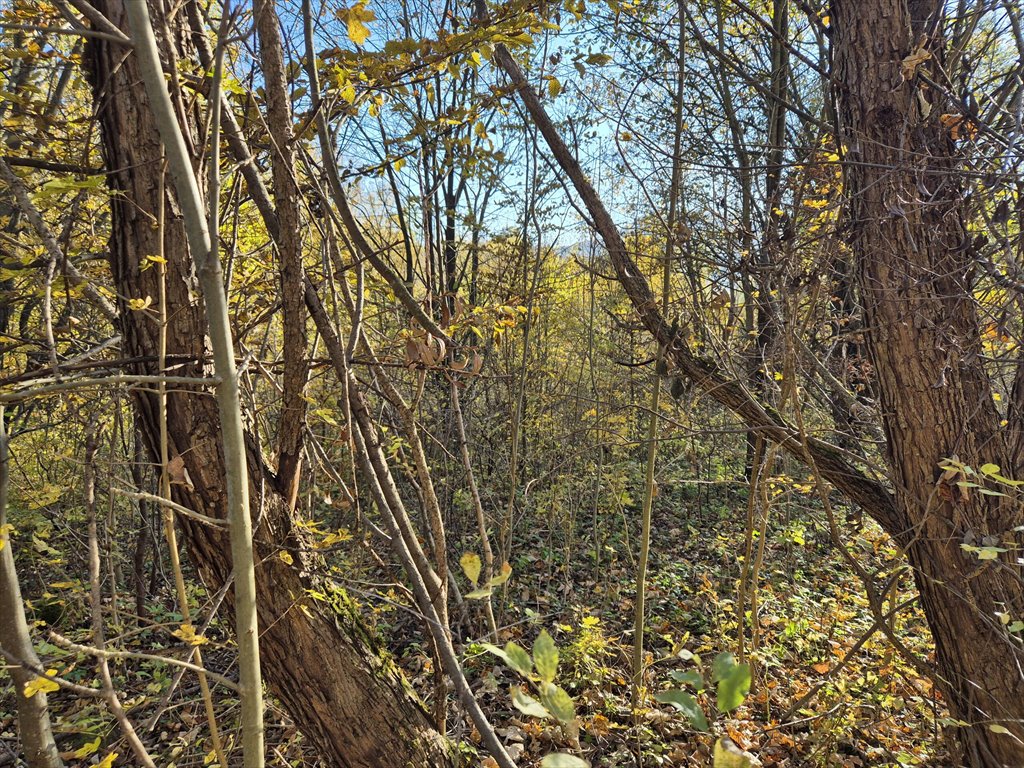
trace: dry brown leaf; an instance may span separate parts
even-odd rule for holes
[[[925,62],[931,58],[931,53],[926,50],[927,36],[923,35],[914,51],[902,60],[901,65],[901,74],[905,82],[911,80],[915,77],[917,69]]]
[[[187,469],[184,464],[183,458],[180,454],[168,461],[166,469],[171,484],[185,485],[190,491],[194,489],[190,480]]]

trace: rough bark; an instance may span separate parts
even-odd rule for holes
[[[853,248],[867,334],[867,346],[875,373],[898,509],[913,537],[908,553],[934,640],[943,693],[953,716],[973,725],[955,730],[962,763],[981,766],[1024,766],[1024,654],[998,621],[996,614],[1020,615],[1024,602],[1020,568],[1012,558],[983,563],[960,546],[990,536],[1003,546],[1018,544],[1019,510],[1009,501],[941,484],[939,462],[951,455],[976,468],[989,462],[1001,465],[1006,474],[1020,474],[1021,457],[1006,450],[990,381],[983,366],[978,313],[973,291],[974,269],[960,206],[962,198],[953,140],[937,118],[951,109],[900,65],[920,44],[919,30],[935,29],[941,3],[902,0],[838,1],[833,3],[835,62],[847,163],[846,190],[850,200]],[[925,43],[934,60],[941,57],[941,39],[936,32]],[[992,732],[990,724],[1011,730],[1012,734]]]
[[[299,208],[300,201],[292,142],[292,118],[278,14],[270,0],[260,0],[254,7],[267,106],[267,122],[272,144],[272,187],[279,229],[275,242],[279,254],[282,309],[284,376],[277,449],[278,457],[277,486],[294,509],[301,466],[302,440],[307,403],[303,396],[307,376],[306,347],[306,319],[303,295],[302,226]]]
[[[260,522],[256,532],[257,584],[261,630],[261,656],[266,682],[329,764],[351,768],[374,768],[378,766],[450,766],[454,762],[447,742],[431,726],[427,714],[343,592],[317,576],[318,563],[306,549],[293,522],[287,499],[275,490],[274,475],[250,438],[247,450],[253,512]],[[167,224],[163,233],[169,307],[168,350],[186,375],[208,375],[203,317],[180,214],[173,195],[161,185],[160,144],[133,56],[101,40],[91,44],[88,59],[111,187],[117,194],[112,197],[111,267],[119,297],[126,356],[148,356],[158,345],[159,326],[144,312],[131,312],[126,305],[128,298],[159,295],[157,269],[143,270],[145,256],[160,253],[159,232],[153,225],[161,205],[167,205]],[[174,501],[212,517],[224,517],[226,493],[216,402],[203,392],[178,390],[169,394],[167,417],[172,456],[181,456],[193,486],[174,485]],[[214,590],[224,584],[232,572],[225,531],[180,518],[185,545],[203,580]],[[168,20],[158,2],[150,7],[166,70],[175,67],[174,57],[191,52],[183,12]],[[152,456],[158,429],[157,397],[139,392],[136,404]],[[121,29],[127,28],[121,0],[98,3],[99,9]],[[178,115],[188,133],[195,126],[194,116]],[[155,368],[140,364],[138,372],[156,373]],[[290,564],[278,556],[283,549],[292,555]]]

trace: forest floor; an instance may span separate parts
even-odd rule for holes
[[[650,698],[652,693],[674,685],[670,673],[709,667],[716,654],[738,649],[737,597],[744,540],[743,500],[720,497],[699,521],[663,510],[656,514],[648,583],[646,703],[635,712],[630,702],[635,564],[614,558],[596,571],[591,563],[568,563],[561,552],[541,549],[519,559],[532,565],[533,574],[519,573],[517,606],[532,606],[508,614],[499,638],[529,648],[542,626],[554,636],[562,657],[559,681],[574,697],[581,724],[580,751],[594,766],[710,766],[714,735],[696,731],[679,712]],[[742,707],[714,718],[714,693],[697,696],[715,734],[728,736],[767,766],[947,766],[941,735],[943,712],[929,680],[922,678],[874,626],[863,587],[828,538],[827,527],[782,520],[769,528],[757,597],[759,633],[753,653],[748,617],[746,646],[753,670],[753,687]],[[490,653],[475,653],[471,645],[467,664],[501,733],[527,765],[551,751],[572,751],[572,738],[549,721],[524,716],[510,705],[509,687],[523,681]],[[861,560],[886,573],[898,565],[897,554],[880,534],[866,527],[851,544]],[[929,640],[921,613],[909,606],[889,622],[910,653],[926,656]],[[888,596],[894,606],[914,597],[907,577]]]
[[[509,688],[525,681],[481,644],[487,638],[480,603],[468,600],[454,631],[464,641],[466,673],[504,742],[523,768],[533,767],[549,752],[573,751],[600,767],[709,766],[716,736],[726,735],[769,767],[796,768],[803,766],[945,766],[941,733],[944,712],[931,687],[874,627],[862,588],[809,506],[800,524],[782,518],[769,526],[757,595],[758,637],[754,641],[748,617],[745,642],[754,684],[743,705],[727,714],[715,714],[713,692],[696,696],[710,723],[711,733],[699,733],[678,710],[654,700],[653,693],[675,685],[670,674],[709,668],[717,653],[738,651],[737,591],[745,528],[743,495],[724,493],[700,505],[698,514],[656,509],[648,585],[646,695],[638,710],[630,704],[635,564],[631,558],[637,532],[625,528],[605,542],[599,565],[591,552],[569,552],[554,544],[560,537],[539,527],[521,537],[499,618],[499,646],[511,641],[529,649],[542,628],[554,637],[561,658],[556,682],[572,695],[580,725],[578,739],[552,721],[524,715],[512,706]],[[121,698],[159,765],[177,768],[207,767],[213,760],[197,682],[187,675],[169,698],[176,675],[172,666],[134,661],[112,665]],[[69,767],[94,765],[114,748],[122,753],[113,765],[132,765],[110,717],[98,701],[57,694],[50,695],[56,730]],[[22,570],[37,620],[47,620],[74,641],[88,642],[86,584],[51,581],[50,575],[69,572],[66,562],[46,567],[46,548],[55,543],[37,535],[35,566]],[[435,684],[433,666],[413,612],[404,610],[401,590],[388,590],[383,601],[364,599],[416,688],[429,703]],[[171,633],[181,620],[169,599],[150,605],[151,624],[140,631],[126,618],[120,639],[124,645],[154,653],[181,651],[183,643]],[[271,766],[318,766],[286,715],[271,702],[266,723]],[[849,544],[862,562],[888,574],[900,561],[883,536],[868,526]],[[929,644],[922,617],[913,605],[896,614],[890,625],[910,653],[926,656]],[[44,644],[39,654],[68,679],[87,685],[95,676],[90,659]],[[0,768],[13,765],[16,734],[12,690],[7,679],[0,688]],[[215,620],[203,655],[208,668],[230,676],[234,649]],[[468,766],[492,767],[474,728],[453,714],[448,733],[463,744]],[[237,701],[224,690],[215,691],[220,722],[228,726],[237,716]],[[900,589],[890,590],[883,610],[914,597],[905,575]],[[338,575],[357,583],[373,572],[352,563]],[[117,597],[126,617],[130,614],[131,595]]]

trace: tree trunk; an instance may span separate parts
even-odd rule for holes
[[[26,763],[31,768],[64,768],[52,732],[46,693],[42,690],[29,697],[24,695],[25,685],[35,679],[36,675],[15,661],[36,667],[40,666],[29,631],[14,558],[11,531],[7,529],[7,501],[9,482],[8,445],[4,408],[0,404],[0,647],[3,651],[14,686],[19,736]]]
[[[262,665],[267,684],[329,764],[351,768],[454,765],[451,750],[344,592],[316,575],[320,565],[304,545],[289,510],[288,500],[275,491],[274,475],[250,436],[247,450],[253,513],[256,518],[257,594],[260,612]],[[111,266],[119,297],[125,356],[150,356],[158,346],[159,327],[144,311],[130,311],[127,299],[159,295],[158,269],[144,269],[145,257],[161,253],[166,258],[169,358],[180,365],[176,374],[209,376],[201,301],[197,291],[183,226],[170,184],[162,184],[161,144],[140,81],[135,56],[101,39],[91,44],[88,59],[112,190]],[[168,394],[167,419],[172,458],[181,456],[192,485],[175,484],[175,501],[211,517],[223,518],[227,500],[216,401],[205,393],[178,390]],[[181,517],[185,545],[203,580],[215,591],[232,575],[226,531]],[[166,71],[175,72],[176,57],[191,52],[183,11],[169,19],[156,2],[150,8]],[[158,432],[159,412],[156,395],[138,392],[136,402],[143,431],[153,456]],[[97,5],[120,28],[127,29],[123,2],[108,0]],[[182,127],[195,146],[195,115],[178,112]],[[155,226],[162,206],[166,206],[166,225],[162,234]],[[158,373],[155,365],[142,363],[136,373]],[[177,98],[171,98],[181,111],[187,99]],[[285,550],[292,558],[278,557]]]
[[[1019,512],[1008,499],[982,495],[942,479],[941,460],[954,456],[975,469],[988,462],[1000,465],[1009,477],[1020,474],[1020,457],[1008,448],[983,362],[971,256],[960,206],[961,196],[954,142],[939,121],[940,113],[956,111],[903,63],[921,43],[915,32],[932,13],[941,13],[940,0],[908,3],[904,0],[837,0],[833,4],[835,59],[847,164],[846,189],[851,204],[852,242],[863,307],[868,349],[875,371],[897,501],[910,543],[908,553],[934,640],[942,693],[954,717],[972,725],[954,729],[958,764],[989,766],[1024,766],[1024,654],[999,621],[998,613],[1019,617],[1024,609],[1024,590],[1015,557],[983,562],[960,547],[988,536],[1001,547],[1019,547]],[[941,59],[941,39],[934,35],[925,43],[934,60]],[[930,61],[921,62],[920,71],[931,71]]]

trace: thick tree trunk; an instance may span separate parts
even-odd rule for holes
[[[393,664],[342,591],[316,575],[318,564],[305,547],[291,516],[288,501],[274,490],[274,477],[256,446],[250,442],[248,452],[253,513],[260,520],[256,531],[257,583],[261,630],[261,656],[265,681],[330,765],[360,768],[383,766],[452,766],[452,753]],[[168,352],[180,375],[209,376],[202,310],[180,216],[172,194],[161,181],[161,146],[140,81],[134,56],[100,39],[90,47],[89,60],[110,183],[116,193],[112,198],[111,265],[119,297],[126,357],[147,356],[158,348],[159,326],[146,312],[128,310],[127,299],[159,295],[159,270],[144,269],[146,256],[161,254],[165,257],[169,315]],[[216,403],[207,393],[179,391],[169,393],[167,417],[172,457],[182,457],[191,485],[175,484],[175,500],[210,517],[223,518],[226,494]],[[202,578],[214,590],[230,579],[231,565],[226,531],[181,518],[186,547]],[[166,71],[175,71],[174,57],[190,51],[183,9],[171,20],[164,15],[161,2],[150,7]],[[153,454],[160,421],[156,396],[139,392],[137,403],[142,427]],[[97,5],[114,23],[126,30],[123,2],[110,0]],[[178,114],[188,137],[195,141],[193,116]],[[164,236],[155,225],[166,205]],[[138,372],[157,373],[156,366],[143,366]],[[291,559],[277,556],[287,550]]]
[[[953,108],[924,86],[903,62],[921,43],[912,29],[940,9],[940,1],[872,0],[837,0],[833,4],[835,62],[841,109],[854,251],[871,359],[875,370],[897,500],[910,543],[908,552],[936,647],[936,664],[951,715],[972,725],[954,730],[961,763],[979,766],[1024,766],[1024,653],[997,618],[1002,612],[1018,618],[1024,610],[1024,591],[1016,556],[983,562],[960,545],[978,543],[984,536],[1003,547],[1019,545],[1019,510],[1004,498],[985,496],[941,481],[940,461],[955,456],[974,469],[989,462],[1001,465],[1007,474],[1020,472],[1020,458],[1008,450],[983,362],[970,251],[960,209],[961,192],[953,142],[937,118]],[[941,39],[933,35],[926,44],[931,55],[941,57]],[[920,62],[921,71],[931,70],[928,60]]]

